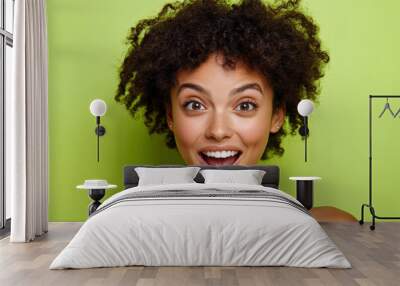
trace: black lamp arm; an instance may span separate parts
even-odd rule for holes
[[[305,162],[307,162],[307,138],[309,134],[308,125],[308,118],[306,115],[304,118],[305,135]]]
[[[302,137],[304,138],[305,142],[305,162],[307,162],[307,137],[309,136],[308,121],[308,116],[303,116],[303,125],[299,128],[299,132]]]
[[[99,150],[100,146],[99,141],[99,137],[104,135],[106,131],[104,127],[101,125],[100,124],[100,116],[96,116],[96,121],[97,127],[96,125],[95,133],[97,137],[97,160],[99,163],[99,155],[100,151]]]

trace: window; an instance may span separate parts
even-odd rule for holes
[[[6,96],[11,93],[11,77],[13,62],[13,57],[12,50],[13,46],[14,18],[14,0],[0,0],[0,237],[5,231],[9,231],[9,227],[11,214],[10,209],[10,195],[5,186],[5,127],[5,114]]]

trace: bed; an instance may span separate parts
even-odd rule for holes
[[[204,182],[205,173],[197,173],[193,182],[140,185],[138,173],[140,168],[160,170],[184,168],[186,166],[145,166],[133,165],[124,167],[124,178],[125,190],[110,197],[86,221],[72,240],[52,262],[49,269],[112,267],[136,265],[153,266],[273,266],[351,268],[350,263],[317,222],[299,202],[289,195],[279,190],[279,168],[275,166],[196,166],[203,172],[208,169],[237,170],[239,175],[254,170],[264,171],[259,185],[247,183],[238,183],[234,177],[232,183],[223,183],[210,181]]]

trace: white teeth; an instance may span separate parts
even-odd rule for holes
[[[202,153],[209,157],[220,158],[225,158],[237,155],[238,153],[238,151],[227,151],[223,150],[225,151],[210,151],[204,152]]]

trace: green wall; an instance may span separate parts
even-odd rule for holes
[[[109,192],[109,195],[121,190],[123,164],[183,164],[177,151],[167,149],[161,136],[150,136],[141,120],[133,120],[123,106],[114,102],[113,98],[118,81],[117,70],[126,50],[125,41],[129,28],[141,18],[155,15],[166,0],[139,1],[125,0],[47,0],[49,52],[49,112],[50,174],[49,217],[50,221],[81,221],[86,219],[89,199],[85,191],[77,191],[75,186],[90,178],[103,178],[120,186],[117,190]],[[315,206],[332,205],[350,212],[358,217],[360,205],[368,200],[368,94],[400,94],[399,68],[400,64],[399,10],[400,1],[351,0],[351,7],[348,0],[308,0],[302,4],[320,26],[320,34],[325,47],[330,53],[331,61],[326,70],[326,76],[321,82],[322,91],[319,104],[310,119],[309,160],[306,164],[303,158],[303,142],[299,136],[285,138],[284,146],[286,151],[283,157],[260,163],[277,164],[281,167],[281,189],[293,195],[295,190],[295,183],[288,180],[288,176],[314,175],[323,177],[315,186]],[[375,204],[379,215],[400,215],[400,191],[398,141],[400,137],[400,119],[377,118],[384,101],[374,103],[375,113],[374,161],[376,167],[374,172]],[[101,161],[97,164],[96,155],[95,119],[89,112],[89,104],[95,97],[107,101],[108,111],[102,122],[108,131],[101,140]],[[396,111],[400,106],[400,101],[391,103]]]

